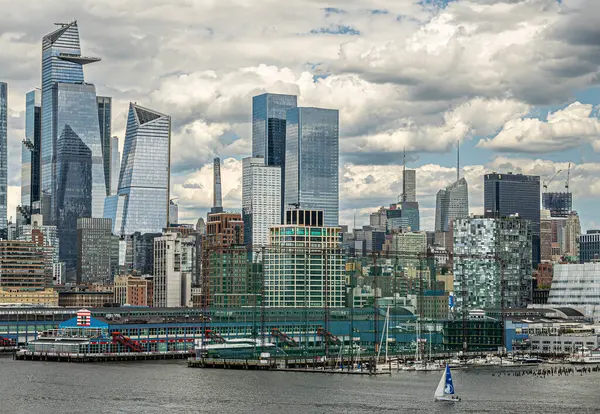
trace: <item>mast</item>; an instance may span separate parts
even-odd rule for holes
[[[461,141],[457,140],[457,172],[456,170],[457,178],[457,182],[460,178],[460,142]]]
[[[406,193],[406,149],[404,146],[403,155],[403,172],[402,183],[403,187],[402,196],[402,202],[406,202],[407,198]]]

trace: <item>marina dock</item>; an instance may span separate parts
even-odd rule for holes
[[[26,351],[22,350],[15,353],[13,358],[17,360],[36,361],[48,361],[63,362],[86,363],[114,362],[135,361],[158,360],[187,359],[194,353],[188,352],[139,352],[107,353],[64,353],[38,352]]]

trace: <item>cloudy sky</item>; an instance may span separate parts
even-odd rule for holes
[[[600,227],[600,86],[600,2],[596,0],[288,0],[93,0],[20,1],[0,0],[3,15],[0,27],[0,79],[9,83],[9,216],[13,215],[20,193],[20,144],[24,134],[25,92],[40,86],[41,37],[55,29],[53,23],[78,19],[83,55],[102,57],[102,62],[86,67],[86,80],[95,84],[99,95],[113,96],[113,133],[123,139],[129,101],[170,114],[173,119],[172,162],[172,195],[179,197],[181,222],[194,222],[206,213],[212,202],[212,157],[223,158],[224,207],[241,209],[241,158],[251,154],[251,96],[265,92],[297,93],[300,105],[340,109],[341,154],[341,224],[366,223],[369,211],[396,201],[401,189],[402,147],[408,150],[409,166],[417,169],[418,198],[422,207],[422,228],[433,229],[436,192],[456,178],[456,142],[460,140],[462,173],[469,181],[471,212],[482,212],[483,173],[492,171],[537,174],[545,180],[561,170],[549,190],[564,190],[567,166],[571,162],[571,187],[584,229]]]

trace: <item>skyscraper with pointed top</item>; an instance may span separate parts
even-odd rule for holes
[[[95,85],[85,82],[83,69],[84,65],[97,62],[101,59],[82,55],[77,20],[70,23],[58,24],[59,28],[44,37],[42,43],[41,149],[41,188],[42,210],[48,224],[57,226],[60,240],[60,259],[66,263],[67,281],[75,281],[77,250],[77,219],[85,217],[102,217],[106,188]]]
[[[160,233],[164,227],[168,227],[170,163],[171,117],[133,103],[130,103],[117,195],[106,198],[104,216],[113,219],[113,233],[120,235],[130,235],[135,232],[146,233]]]

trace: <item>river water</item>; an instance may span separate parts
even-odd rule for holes
[[[225,413],[412,413],[422,412],[443,413],[600,413],[600,373],[540,378],[532,376],[498,376],[498,371],[485,370],[453,371],[455,389],[463,401],[454,405],[433,402],[433,394],[441,373],[402,372],[378,377],[253,371],[188,369],[184,361],[158,361],[96,364],[79,364],[21,361],[15,361],[4,356],[0,361],[0,413],[111,413],[130,412],[159,413],[192,413],[196,412]]]

